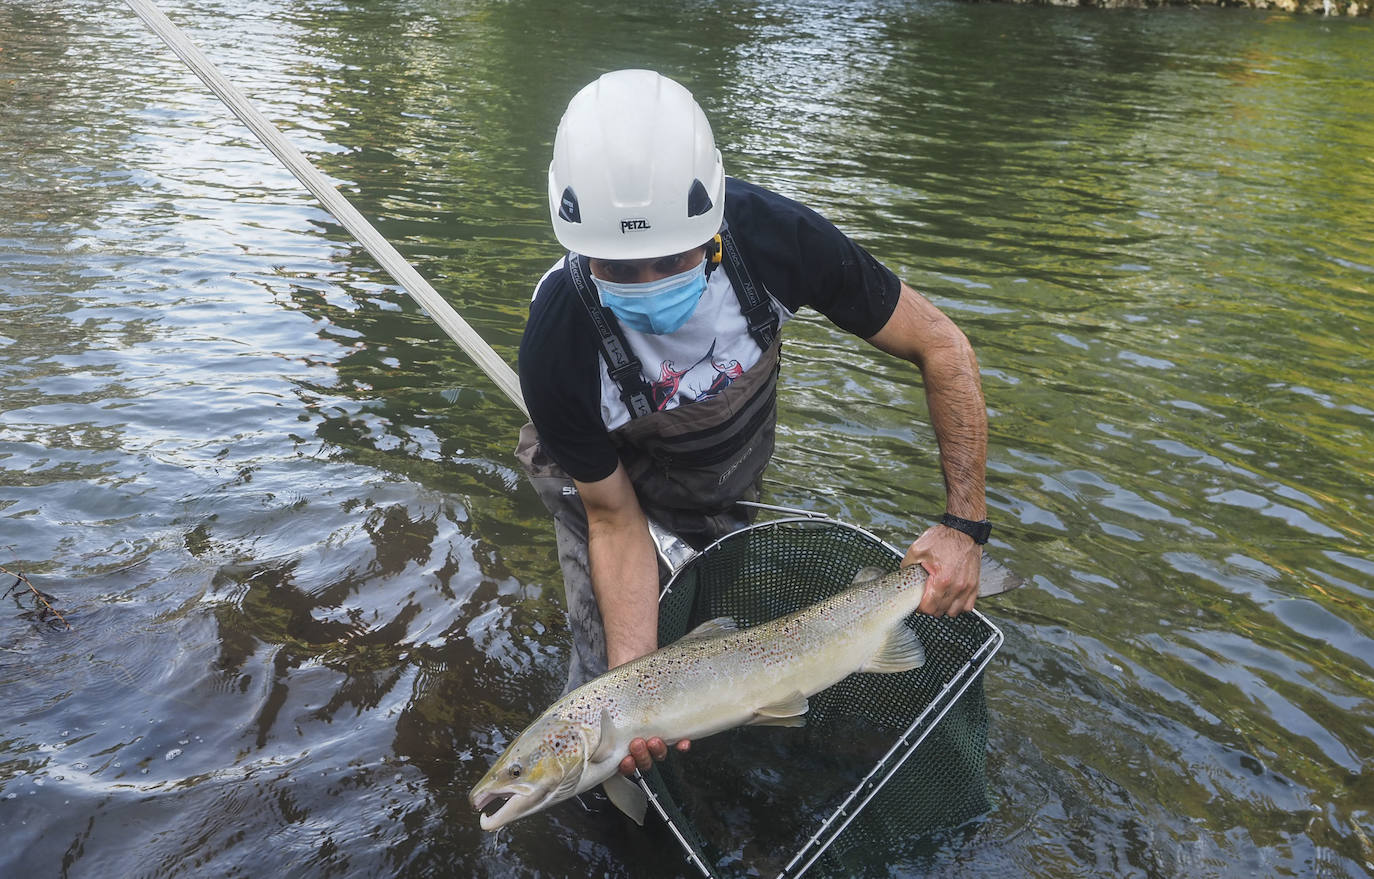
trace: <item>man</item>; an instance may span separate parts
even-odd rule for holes
[[[964,334],[937,309],[820,216],[792,200],[726,176],[705,115],[685,87],[648,70],[623,70],[604,75],[574,96],[559,124],[549,176],[549,199],[555,234],[569,253],[539,281],[520,351],[520,384],[531,414],[517,453],[554,516],[574,644],[568,688],[657,648],[658,565],[646,514],[698,548],[748,521],[736,500],[755,500],[773,448],[780,327],[804,305],[818,310],[842,328],[919,367],[939,448],[947,496],[946,515],[912,542],[903,564],[924,564],[930,573],[920,611],[953,616],[974,607],[983,544],[988,537],[984,495],[986,418],[976,359]],[[667,750],[659,739],[634,742],[621,770],[646,769]]]

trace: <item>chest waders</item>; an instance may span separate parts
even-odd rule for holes
[[[780,341],[778,318],[768,294],[755,284],[728,229],[721,232],[722,267],[730,278],[751,336],[763,352],[757,362],[714,397],[662,411],[657,410],[651,388],[616,319],[600,303],[591,280],[587,257],[568,254],[564,266],[597,332],[600,353],[632,419],[610,434],[644,512],[697,549],[748,523],[748,510],[735,502],[759,498],[762,476],[774,449]],[[604,630],[592,587],[587,551],[587,515],[572,479],[543,450],[532,423],[522,428],[516,454],[540,497],[553,516],[573,638],[567,692],[606,670]]]

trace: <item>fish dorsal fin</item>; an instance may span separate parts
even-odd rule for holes
[[[603,784],[603,789],[612,803],[639,825],[642,826],[647,808],[647,797],[641,788],[626,777],[616,774],[607,779]]]
[[[609,709],[603,706],[599,720],[597,740],[588,758],[590,762],[599,763],[613,755],[615,725]]]
[[[680,640],[685,641],[706,639],[737,631],[738,627],[735,621],[729,617],[722,616],[704,622],[683,636]]]
[[[851,582],[851,587],[860,585],[879,578],[889,573],[886,569],[876,566],[869,566],[858,571]]]
[[[900,622],[892,630],[879,650],[860,667],[860,672],[894,673],[918,668],[925,664],[925,651],[915,632]]]
[[[757,708],[750,722],[753,725],[763,725],[797,727],[806,725],[804,715],[809,709],[809,701],[803,693],[795,691],[777,702]]]

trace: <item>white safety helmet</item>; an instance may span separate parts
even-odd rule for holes
[[[687,89],[670,79],[648,70],[621,70],[605,74],[579,91],[571,100],[559,124],[549,174],[549,202],[553,226],[559,242],[570,251],[600,259],[628,260],[668,256],[705,244],[719,231],[724,216],[725,174],[706,116]]]

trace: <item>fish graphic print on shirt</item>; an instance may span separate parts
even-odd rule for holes
[[[681,328],[672,334],[658,335],[638,332],[622,324],[621,328],[631,350],[640,361],[643,374],[651,389],[651,405],[655,411],[665,411],[717,395],[757,362],[763,352],[750,335],[736,295],[725,271],[716,269],[709,275],[707,289],[693,314]],[[600,388],[600,413],[608,432],[630,421],[630,415],[620,398],[620,390],[611,378],[602,358],[597,357]],[[772,298],[781,325],[792,317],[791,313]]]
[[[662,360],[657,378],[651,382],[652,404],[656,411],[662,411],[668,403],[676,398],[683,402],[698,402],[716,396],[743,374],[744,370],[738,359],[718,360],[715,356],[717,340],[713,339],[710,348],[705,355],[681,372],[675,369],[676,364],[671,360]]]

